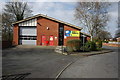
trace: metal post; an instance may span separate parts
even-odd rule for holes
[[[83,36],[83,52],[84,50],[84,34]]]
[[[83,35],[83,52],[84,50],[85,38],[87,36]]]

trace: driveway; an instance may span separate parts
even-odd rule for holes
[[[67,56],[60,54],[54,52],[54,48],[56,47],[47,47],[25,46],[20,46],[18,47],[12,48],[3,50],[2,55],[3,53],[2,57],[3,61],[2,62],[2,69],[3,75],[12,74],[29,73],[30,73],[32,74],[27,77],[32,78],[55,78],[60,71],[67,65],[71,62],[73,61],[73,62],[79,58],[83,58],[79,56]]]

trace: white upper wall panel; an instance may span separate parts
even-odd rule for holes
[[[19,26],[37,26],[37,19],[35,19],[37,18],[33,19],[23,22],[19,23]]]

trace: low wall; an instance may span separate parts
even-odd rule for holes
[[[3,50],[5,48],[7,48],[12,46],[12,41],[2,41],[2,46]]]
[[[111,46],[116,47],[120,47],[120,44],[108,43],[103,43],[104,46]]]

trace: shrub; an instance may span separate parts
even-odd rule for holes
[[[93,51],[97,50],[96,43],[93,41],[90,41],[86,42],[84,46],[81,47],[81,50],[85,49],[83,50],[85,51]]]
[[[89,40],[88,45],[90,45],[90,50],[92,51],[96,50],[96,43],[94,41],[90,41]]]
[[[102,41],[100,40],[96,42],[96,44],[97,48],[101,48],[102,46]]]
[[[67,51],[71,51],[69,52],[75,51],[79,51],[81,46],[81,40],[74,39],[72,40],[67,41]]]
[[[90,51],[90,50],[89,46],[85,45],[80,48],[82,51]]]
[[[103,41],[104,43],[108,43],[110,41]]]

